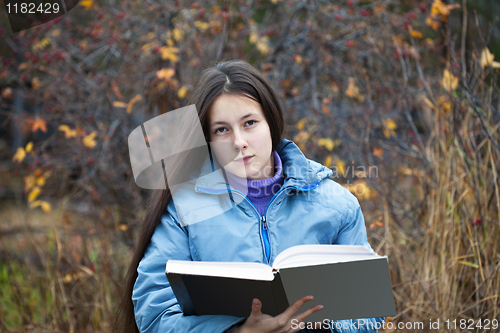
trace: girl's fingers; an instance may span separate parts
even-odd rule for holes
[[[250,316],[259,317],[262,313],[261,314],[261,309],[262,303],[256,297],[252,302],[252,308]]]
[[[317,305],[293,317],[299,321],[297,322],[301,322],[304,320],[313,313],[318,311],[322,309],[324,307],[321,305]]]
[[[284,322],[288,322],[294,313],[305,303],[313,299],[315,297],[311,296],[305,296],[296,301],[291,305],[282,313],[275,318],[279,318],[278,319],[280,323]]]

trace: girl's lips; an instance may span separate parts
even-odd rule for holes
[[[252,156],[248,156],[250,157],[246,157],[242,159],[239,159],[235,160],[235,162],[243,164],[243,163],[247,163],[254,157]]]

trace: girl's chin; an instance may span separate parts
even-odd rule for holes
[[[240,167],[236,169],[232,168],[226,168],[225,170],[230,173],[241,178],[249,179],[250,180],[254,174],[255,173],[245,168],[240,166]]]

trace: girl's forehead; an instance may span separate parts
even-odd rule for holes
[[[235,95],[222,95],[215,100],[210,110],[209,114],[211,119],[214,120],[220,118],[237,118],[246,114],[252,113],[253,114],[262,116],[263,112],[261,107],[259,103],[249,98],[241,96]]]

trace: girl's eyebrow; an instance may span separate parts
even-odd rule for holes
[[[252,116],[259,117],[259,115],[255,113],[250,113],[241,117],[239,121],[245,120],[244,119]],[[216,121],[211,123],[210,127],[212,127],[216,125],[226,125],[227,123],[223,121]]]

